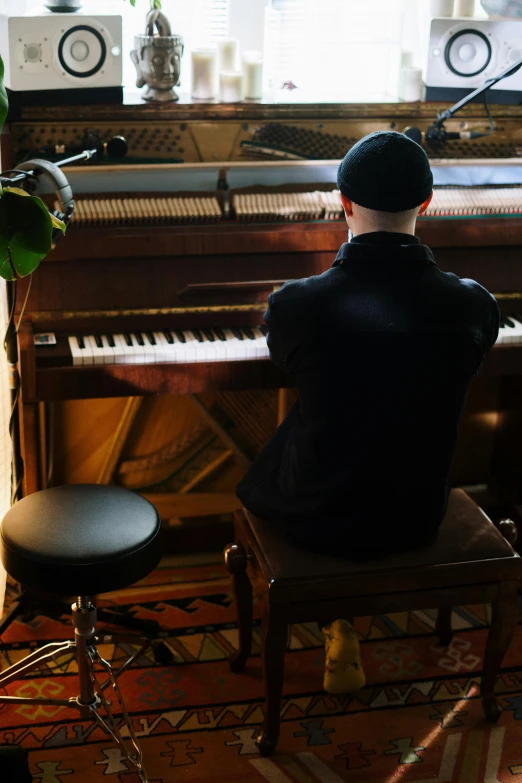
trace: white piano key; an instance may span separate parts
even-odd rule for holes
[[[102,348],[99,348],[93,335],[89,335],[84,338],[85,342],[90,341],[89,342],[93,357],[93,363],[96,365],[105,364],[105,359],[104,354]]]
[[[256,352],[256,358],[261,358],[268,357],[269,353],[267,344],[266,339],[266,335],[257,328],[252,328],[256,338],[255,340]]]
[[[78,340],[76,336],[69,336],[68,339],[70,349],[73,361],[73,366],[78,366],[84,364],[84,349],[81,349],[79,345]]]
[[[509,344],[518,344],[522,342],[522,324],[515,319],[510,316],[508,318],[512,325],[507,325],[502,327],[499,331],[500,336],[501,329],[504,337],[503,342]]]
[[[205,359],[199,359],[198,354],[199,346],[200,344],[194,335],[191,330],[182,330],[185,337],[186,342],[183,344],[185,349],[185,362],[190,362],[205,361]]]
[[[104,364],[114,364],[115,348],[110,345],[107,335],[101,335],[103,357],[104,359]]]
[[[156,363],[161,363],[169,361],[168,357],[168,349],[169,345],[167,340],[163,332],[155,331],[152,333],[156,342],[155,359]]]
[[[226,352],[226,361],[234,361],[238,359],[242,349],[240,345],[241,341],[237,339],[230,329],[223,329],[223,332],[226,338],[225,346]]]
[[[142,352],[143,352],[145,357],[144,362],[147,363],[154,363],[156,351],[155,350],[155,346],[151,344],[145,332],[135,332],[136,338],[141,337],[144,344],[139,346]]]
[[[122,334],[118,333],[116,334],[112,334],[112,337],[115,344],[113,360],[115,364],[122,364],[127,363],[127,355],[126,348],[127,348],[125,340]]]
[[[81,338],[83,339],[84,347],[82,350],[82,355],[83,361],[81,362],[85,365],[91,365],[95,363],[91,345],[89,338],[86,335]]]

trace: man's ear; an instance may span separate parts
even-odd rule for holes
[[[433,197],[433,191],[432,191],[428,198],[422,204],[419,209],[419,213],[417,214],[421,215],[424,214],[428,207]]]
[[[346,217],[351,217],[353,214],[352,201],[346,196],[342,193],[340,193],[340,198]]]

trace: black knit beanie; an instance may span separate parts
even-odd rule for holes
[[[428,158],[422,147],[401,133],[390,131],[378,131],[364,137],[351,148],[342,161],[338,169],[337,182],[339,190],[356,204],[374,210],[390,212],[404,211],[421,205],[432,192],[433,178]]]

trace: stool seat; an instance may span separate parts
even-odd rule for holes
[[[451,580],[452,584],[487,581],[491,580],[492,561],[498,561],[498,578],[518,578],[521,566],[520,560],[504,537],[482,511],[463,490],[453,489],[450,494],[447,511],[435,538],[431,543],[406,552],[395,553],[367,561],[356,561],[321,555],[301,549],[287,540],[275,526],[245,510],[244,514],[250,530],[251,541],[264,576],[270,585],[270,602],[292,600],[298,584],[300,600],[328,598],[332,596],[350,595],[354,589],[357,594],[386,592],[390,587],[390,574],[393,573],[394,589],[414,590],[418,587],[419,573],[422,572],[422,587],[437,587]],[[419,514],[419,528],[422,529],[422,515]],[[310,595],[307,595],[307,582],[310,586]]]
[[[154,506],[142,497],[128,490],[116,487],[91,484],[59,486],[33,493],[15,504],[6,514],[0,527],[0,555],[7,573],[26,586],[65,595],[89,596],[125,587],[144,577],[156,567],[161,557],[160,518]]]

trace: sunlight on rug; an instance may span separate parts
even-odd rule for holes
[[[263,685],[259,654],[259,623],[256,619],[253,656],[242,675],[229,672],[227,657],[237,644],[237,628],[229,580],[218,554],[165,559],[159,568],[135,586],[99,597],[98,606],[111,606],[139,618],[157,620],[168,635],[164,639],[174,658],[170,665],[158,665],[149,651],[119,678],[121,690],[142,747],[150,783],[264,783],[363,783],[514,783],[522,773],[522,631],[519,626],[495,687],[504,710],[497,725],[486,724],[477,692],[489,617],[486,606],[455,607],[452,620],[456,633],[448,649],[439,647],[433,635],[435,612],[430,610],[355,619],[367,678],[366,688],[351,696],[335,697],[322,692],[324,653],[322,634],[315,623],[292,626],[286,663],[280,744],[273,758],[260,758],[254,743],[255,729],[263,719]],[[137,783],[137,776],[126,767],[120,752],[99,728],[79,719],[71,709],[51,706],[0,705],[0,744],[18,744],[28,751],[33,780],[42,783]],[[0,664],[2,670],[46,642],[72,638],[68,615],[14,616],[2,637]],[[60,699],[75,694],[74,661],[62,659],[26,680],[13,683],[6,691],[11,695],[51,695]],[[100,645],[101,654],[115,664],[123,662],[128,645]]]

